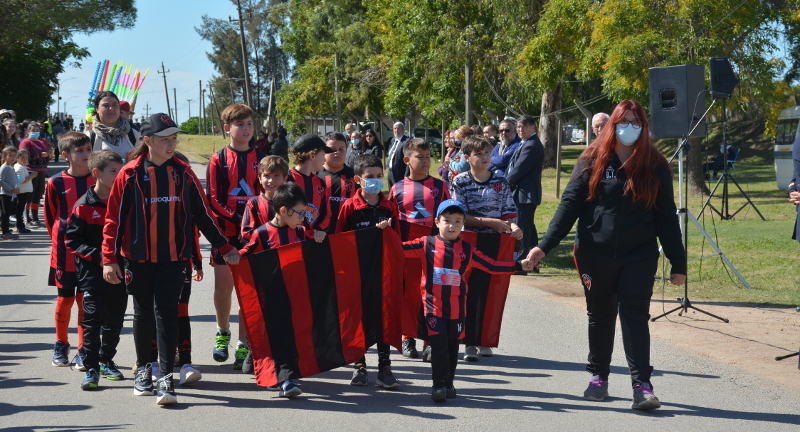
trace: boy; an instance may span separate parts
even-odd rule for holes
[[[56,340],[52,362],[53,366],[68,366],[70,346],[68,340],[68,328],[73,304],[77,301],[78,313],[78,341],[79,351],[75,359],[78,370],[85,371],[83,364],[84,355],[81,348],[83,341],[83,292],[77,292],[78,284],[74,257],[67,250],[65,240],[67,223],[75,203],[95,184],[95,180],[89,173],[88,162],[92,149],[89,137],[78,132],[68,132],[59,139],[58,146],[62,156],[69,165],[68,169],[52,176],[48,181],[46,186],[44,219],[47,230],[52,240],[49,285],[57,288],[58,296],[55,311]]]
[[[470,167],[469,171],[459,174],[451,183],[452,198],[463,204],[466,210],[465,225],[467,230],[477,232],[510,232],[513,237],[519,241],[522,237],[522,232],[516,223],[517,212],[510,186],[504,176],[490,172],[492,144],[485,138],[478,136],[472,136],[464,139],[462,146],[462,152]],[[489,357],[493,354],[491,348],[486,347],[466,346],[464,360],[473,362],[478,360],[477,355],[480,351],[481,356]]]
[[[121,156],[112,150],[101,150],[92,154],[89,163],[89,170],[96,183],[76,203],[68,222],[65,235],[67,248],[74,256],[79,290],[83,292],[83,304],[84,318],[82,324],[84,332],[83,352],[85,356],[83,364],[87,371],[81,384],[81,389],[86,390],[97,389],[101,374],[110,380],[120,380],[124,378],[116,366],[113,360],[120,337],[127,305],[127,295],[124,284],[110,284],[103,279],[101,250],[104,224],[108,198],[115,179],[123,164]]]
[[[258,176],[258,163],[266,155],[250,147],[249,142],[253,134],[252,110],[248,106],[241,104],[227,106],[221,115],[224,130],[230,135],[230,144],[210,157],[207,173],[207,195],[218,224],[231,245],[238,249],[243,246],[240,237],[241,223],[246,204],[249,200],[257,195],[259,185]],[[214,298],[217,326],[215,345],[212,353],[215,361],[224,363],[229,357],[228,348],[231,339],[230,324],[230,316],[233,288],[231,272],[217,250],[211,249],[211,264],[214,268],[215,280]],[[243,322],[240,318],[237,346],[235,354],[234,369],[240,369],[249,350]]]
[[[341,208],[336,228],[336,233],[373,227],[384,229],[391,225],[391,220],[397,212],[395,205],[390,201],[386,199],[381,191],[383,187],[383,167],[382,162],[376,155],[369,154],[355,158],[355,181],[361,186],[358,192],[344,203]],[[391,371],[390,348],[388,344],[379,342],[377,346],[379,359],[376,385],[388,389],[399,388],[400,384],[393,375]],[[356,386],[365,386],[368,382],[365,355],[354,365],[355,369],[350,384]],[[394,228],[399,235],[398,224],[394,223]]]
[[[459,340],[463,335],[468,287],[464,275],[473,267],[494,274],[512,273],[519,270],[530,269],[533,265],[530,260],[515,261],[496,261],[484,255],[472,245],[463,241],[459,237],[464,225],[465,209],[461,203],[450,198],[440,204],[436,213],[436,221],[440,234],[402,243],[406,256],[418,258],[423,261],[420,292],[424,306],[425,319],[429,334],[428,339],[431,349],[432,377],[433,382],[432,399],[438,403],[457,396],[453,383],[458,360]]]
[[[409,175],[392,186],[389,198],[397,207],[399,220],[431,227],[435,226],[433,214],[442,201],[450,198],[448,190],[442,181],[428,175],[431,162],[429,144],[422,139],[416,138],[408,141],[403,148],[403,160],[409,167]],[[403,357],[414,358],[419,357],[415,339],[403,337]],[[426,347],[423,352],[423,360],[429,361],[429,351]]]
[[[15,240],[19,238],[17,235],[11,233],[10,226],[10,217],[13,213],[12,206],[12,201],[15,195],[20,192],[17,184],[18,180],[14,168],[17,158],[17,148],[9,146],[2,150],[3,159],[3,163],[0,167],[0,224],[2,227],[2,240]]]
[[[305,217],[304,227],[315,233],[315,239],[318,231],[326,231],[330,223],[330,212],[325,187],[321,178],[313,174],[321,171],[324,167],[326,153],[334,153],[333,149],[326,146],[324,141],[318,136],[314,134],[306,134],[296,140],[289,152],[293,154],[295,166],[290,172],[288,180],[297,183],[309,201]]]
[[[270,221],[256,229],[252,236],[250,241],[240,252],[241,256],[257,253],[271,248],[275,248],[304,240],[309,236],[302,225],[308,202],[298,183],[288,182],[277,187],[272,199],[272,203],[275,210],[274,216]],[[278,374],[279,384],[274,387],[268,387],[269,390],[279,390],[279,397],[291,397],[301,395],[302,391],[299,387],[291,378],[296,372],[286,364],[291,360],[285,362],[277,358],[275,363],[281,365]],[[315,233],[314,238],[321,243],[325,236],[325,232],[320,230]]]
[[[246,205],[242,221],[241,234],[242,239],[247,243],[251,238],[253,232],[259,227],[265,224],[274,217],[275,212],[271,202],[277,188],[286,182],[289,170],[288,164],[285,159],[278,156],[267,156],[260,161],[258,168],[258,176],[259,182],[262,188],[262,193],[256,197],[251,198]]]
[[[322,170],[318,175],[322,180],[325,185],[328,202],[328,208],[330,212],[330,221],[327,230],[329,234],[336,232],[337,220],[342,203],[355,195],[357,187],[357,185],[353,180],[354,174],[353,167],[345,165],[345,157],[347,145],[345,136],[337,132],[330,132],[325,137],[325,142],[327,147],[334,151],[330,153],[325,153],[325,162]]]

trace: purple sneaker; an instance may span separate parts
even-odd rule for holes
[[[646,382],[644,383],[636,384],[633,388],[633,398],[632,409],[643,410],[648,410],[662,407],[658,399],[654,394],[651,384]]]
[[[591,401],[602,401],[606,397],[608,397],[608,380],[602,380],[599,375],[593,375],[591,379],[587,388],[584,393],[584,399]]]

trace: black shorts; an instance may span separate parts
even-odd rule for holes
[[[210,256],[210,265],[214,266],[217,265],[226,265],[225,261],[222,254],[220,253],[218,248],[212,248]],[[229,244],[238,250],[243,248],[244,246],[237,235],[237,237],[227,237]]]
[[[51,267],[48,278],[48,285],[57,287],[59,297],[73,297],[78,291],[77,273]]]

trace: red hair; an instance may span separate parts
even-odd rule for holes
[[[627,176],[624,187],[624,194],[631,194],[633,202],[642,201],[646,207],[652,208],[655,204],[659,186],[659,181],[655,168],[660,165],[670,169],[666,159],[654,146],[650,137],[650,130],[646,112],[641,104],[633,100],[624,100],[617,105],[612,113],[608,122],[604,127],[594,143],[584,151],[579,159],[585,162],[585,170],[590,170],[589,191],[587,202],[597,198],[599,184],[603,178],[605,170],[618,143],[616,135],[616,126],[630,110],[642,124],[640,137],[633,146],[633,152],[629,159],[622,164]]]

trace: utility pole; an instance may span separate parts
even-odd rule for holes
[[[150,114],[149,116],[149,102],[147,102],[146,105],[146,115],[149,119]]]
[[[168,111],[168,113],[171,113],[170,103],[169,99],[167,83],[166,78],[166,73],[171,71],[167,70],[165,72],[163,61],[162,64],[162,71],[158,71],[156,72],[163,75],[165,90],[166,99]]]
[[[216,114],[216,121],[220,122],[221,120],[219,111],[218,107],[216,103],[216,99],[213,91],[213,87],[209,84],[209,89],[211,97],[211,102],[214,108],[214,110]],[[224,133],[224,129],[220,124],[220,131],[223,137],[225,136]],[[214,122],[212,119],[212,126]]]
[[[472,122],[473,108],[474,104],[473,93],[473,67],[472,60],[467,60],[465,67],[465,115],[464,119],[465,121],[464,125],[470,126]]]
[[[177,98],[176,88],[173,88],[174,93],[173,100],[175,104],[175,109],[173,119],[176,124],[180,124],[177,116],[178,115]]]
[[[201,89],[201,110],[202,108],[204,113],[203,120],[203,124],[202,122],[203,128],[203,134],[207,136],[207,132],[206,121],[207,111],[205,108],[205,101],[204,97],[206,89]]]
[[[244,70],[246,101],[247,105],[252,107],[249,72],[249,66],[243,24],[244,20],[242,16],[241,1],[237,0],[238,18],[239,16],[238,22],[240,29],[240,35],[242,50],[242,59]],[[229,22],[235,22],[238,20],[233,20],[229,15]]]
[[[268,100],[267,113],[268,132],[274,131],[272,127],[274,122],[272,108],[272,100],[274,92],[275,86],[275,76],[276,75],[272,74],[271,78],[269,98]]]
[[[204,126],[204,116],[202,96],[203,95],[202,80],[200,80],[199,83],[199,97],[198,101],[200,105],[199,110],[198,110],[200,114],[200,121],[198,125],[198,127],[202,135],[202,130],[204,129],[203,124]]]
[[[191,102],[194,100],[190,99],[187,99],[188,112],[189,118],[190,120],[191,116]]]
[[[341,100],[340,96],[342,91],[339,76],[339,57],[338,53],[335,53],[334,58],[335,75],[334,76],[335,81],[336,113],[336,123],[333,125],[336,131],[342,131],[341,123],[342,119]]]

